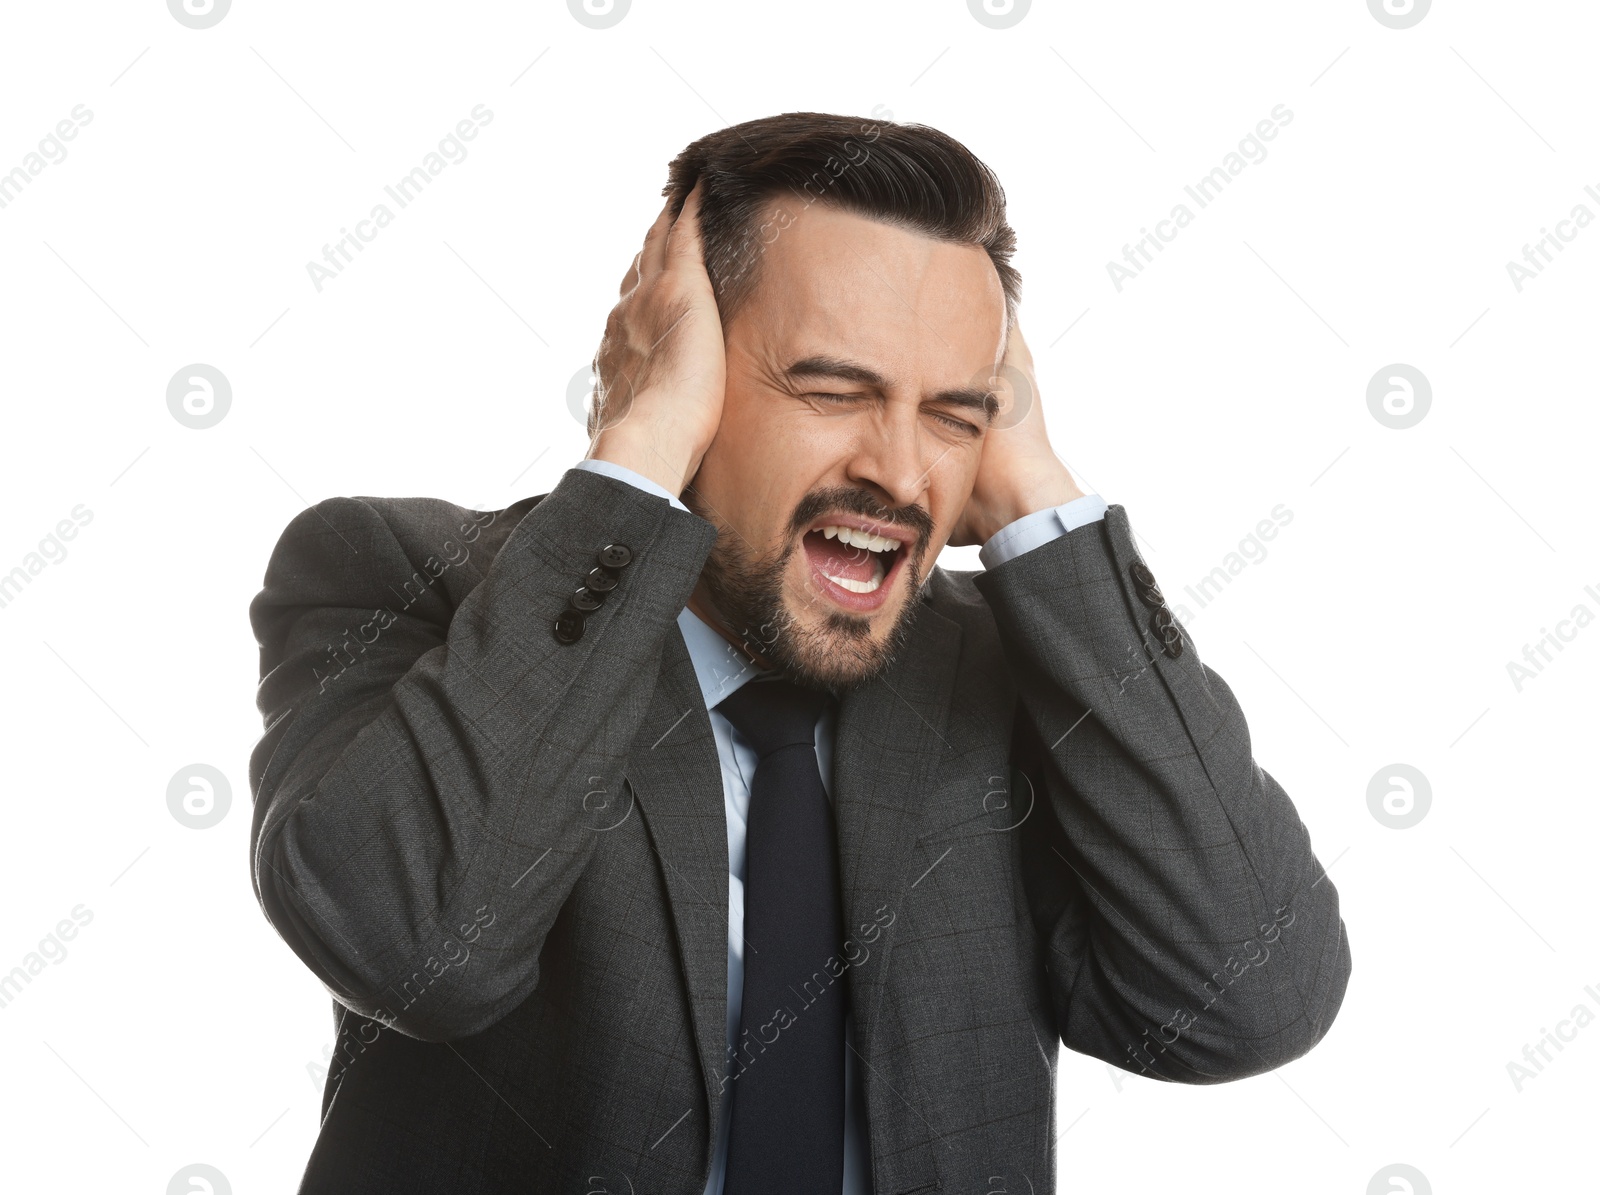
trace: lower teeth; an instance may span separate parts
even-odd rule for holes
[[[881,559],[875,559],[876,574],[871,580],[861,581],[833,576],[824,572],[824,576],[837,585],[851,592],[862,594],[872,593],[879,589],[886,575],[886,569]]]

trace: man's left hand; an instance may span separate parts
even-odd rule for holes
[[[988,381],[1001,405],[985,434],[977,476],[969,499],[948,540],[949,546],[982,545],[1010,522],[1036,511],[1063,504],[1084,494],[1049,444],[1031,356],[1018,323],[1011,328],[1005,356],[999,374]]]

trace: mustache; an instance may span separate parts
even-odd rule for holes
[[[913,532],[915,546],[921,546],[932,536],[935,521],[925,509],[915,505],[899,508],[887,507],[866,491],[848,487],[835,487],[812,492],[800,501],[792,515],[789,528],[791,538],[801,536],[817,518],[825,513],[842,511]]]

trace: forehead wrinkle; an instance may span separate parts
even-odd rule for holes
[[[904,388],[900,379],[914,376],[929,358],[946,360],[971,338],[974,330],[963,323],[944,333],[929,320],[944,323],[978,299],[988,283],[999,284],[992,264],[979,246],[962,246],[983,259],[984,280],[971,279],[959,263],[944,259],[947,243],[906,230],[909,238],[890,244],[824,229],[803,218],[775,244],[760,284],[768,303],[751,305],[760,331],[752,355],[759,360],[758,371],[777,389],[791,389],[801,377],[827,377],[884,393]],[[944,401],[953,407],[984,411],[986,424],[993,420],[982,398],[988,391],[967,379],[965,365],[955,360],[950,366],[963,372],[960,384],[918,394],[919,402]],[[979,348],[984,366],[998,364],[1005,351],[1007,315],[1003,300],[996,317],[999,347]],[[929,307],[919,311],[908,295]],[[894,360],[884,359],[879,349],[888,349]],[[867,299],[875,290],[881,298],[875,303]],[[858,354],[861,349],[872,364],[864,364]],[[823,219],[835,219],[844,213],[829,213]]]

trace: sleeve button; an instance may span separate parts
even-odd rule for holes
[[[569,598],[569,604],[573,610],[586,613],[591,612],[599,608],[603,601],[603,594],[597,593],[586,587],[581,587]]]
[[[562,612],[554,622],[554,636],[561,644],[571,644],[581,639],[584,629],[584,619],[582,614],[577,611],[569,609]]]
[[[588,572],[584,578],[584,584],[587,589],[596,593],[607,593],[616,587],[618,582],[616,577],[602,568],[596,567]]]
[[[631,562],[632,556],[630,549],[625,544],[613,543],[602,549],[598,556],[599,565],[611,569],[618,569],[626,566]]]
[[[1181,656],[1183,649],[1182,634],[1169,610],[1163,607],[1155,610],[1151,616],[1150,629],[1161,641],[1164,652],[1173,660]]]

